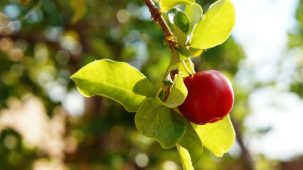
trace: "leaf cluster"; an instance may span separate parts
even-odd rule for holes
[[[223,43],[230,35],[235,21],[235,10],[230,0],[219,0],[210,6],[204,15],[200,5],[191,0],[179,0],[175,1],[165,0],[161,0],[159,5],[163,16],[165,18],[177,41],[178,46],[172,50],[172,55],[170,64],[164,77],[162,88],[157,92],[152,84],[140,71],[128,64],[123,62],[117,62],[107,59],[95,61],[85,66],[71,77],[75,82],[80,92],[86,97],[97,95],[109,98],[123,105],[126,110],[130,112],[136,112],[135,119],[135,123],[138,130],[146,136],[156,139],[164,149],[168,149],[176,146],[179,152],[182,164],[184,169],[193,169],[195,163],[200,159],[202,152],[202,144],[217,156],[221,156],[228,151],[234,142],[235,134],[230,120],[228,116],[224,119],[216,123],[201,125],[194,125],[180,115],[178,111],[177,107],[183,103],[188,93],[182,78],[195,73],[190,58],[201,55],[202,51],[216,46]],[[177,74],[171,74],[173,70],[178,70]]]

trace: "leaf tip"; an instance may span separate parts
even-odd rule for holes
[[[74,74],[70,76],[69,79],[73,80],[74,82],[76,78],[76,74]]]

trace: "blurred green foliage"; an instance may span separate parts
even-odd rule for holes
[[[298,22],[298,27],[295,33],[290,33],[289,36],[289,46],[291,49],[295,49],[298,48],[302,50],[303,46],[303,1],[301,0],[300,1],[298,7],[297,6],[296,18]],[[293,78],[294,80],[292,83],[291,88],[290,86],[291,90],[292,91],[298,94],[302,97],[303,97],[303,58],[301,57],[298,62],[298,64]]]

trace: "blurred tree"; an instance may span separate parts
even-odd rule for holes
[[[303,43],[303,1],[301,0],[300,1],[298,7],[297,6],[296,18],[298,22],[298,26],[296,32],[292,33],[289,34],[289,45],[290,49],[300,49],[297,51],[302,53]],[[291,88],[290,86],[291,90],[292,91],[303,97],[303,61],[302,57],[300,57],[297,64],[295,73],[293,79],[294,80],[292,83]]]

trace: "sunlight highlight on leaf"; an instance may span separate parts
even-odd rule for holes
[[[80,92],[85,96],[91,96],[98,95],[106,97],[116,101],[124,106],[127,111],[132,112],[136,112],[139,106],[143,100],[147,97],[153,97],[155,93],[153,86],[149,80],[139,71],[135,68],[128,64],[123,62],[117,62],[107,59],[95,61],[87,65],[82,68],[71,77],[72,80],[74,80]]]
[[[193,31],[192,38],[190,43],[192,48],[203,49],[207,49],[222,44],[230,35],[232,30],[235,23],[236,16],[234,7],[230,0],[218,0],[218,1],[211,5],[208,10],[206,14],[204,15],[202,19],[196,26]]]
[[[161,12],[166,12],[173,8],[174,7],[179,4],[190,4],[194,2],[194,0],[160,0],[159,6],[160,5]]]
[[[226,116],[224,119],[219,121],[215,123],[210,123],[203,125],[193,125],[193,126],[201,140],[204,146],[208,149],[215,155],[219,157],[221,157],[230,150],[235,141],[235,132],[229,116]]]

